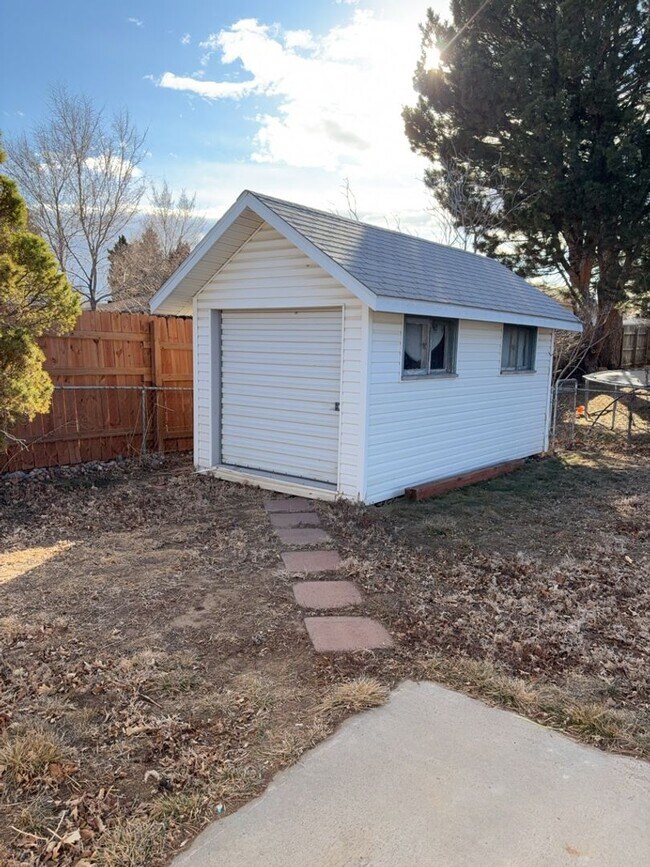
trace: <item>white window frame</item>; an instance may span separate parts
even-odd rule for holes
[[[459,320],[439,317],[428,317],[405,314],[403,318],[402,329],[402,348],[401,359],[402,379],[457,376],[456,370],[459,324]],[[408,323],[422,326],[427,329],[426,346],[423,340],[423,346],[428,366],[418,369],[405,369],[404,364],[406,341],[406,328]],[[432,323],[443,323],[445,330],[445,368],[431,370],[429,367],[431,350],[430,339]]]
[[[536,362],[538,331],[538,327],[504,323],[502,329],[501,358],[501,374],[510,374],[535,373],[536,369]],[[504,354],[506,347],[506,337],[507,333],[516,335],[517,342],[520,340],[523,333],[527,333],[531,335],[530,346],[528,356],[525,362],[525,366],[518,366],[516,362],[514,367],[508,367],[504,366]],[[515,360],[519,353],[515,351]]]

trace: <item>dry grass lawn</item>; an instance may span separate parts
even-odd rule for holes
[[[366,592],[366,611],[382,620],[398,641],[394,652],[327,658],[312,652],[280,561],[281,548],[262,507],[263,493],[192,474],[188,460],[170,458],[155,469],[126,464],[95,478],[82,478],[0,485],[0,864],[53,864],[133,867],[162,864],[206,823],[235,809],[264,788],[273,774],[327,735],[347,715],[384,702],[389,688],[403,677],[432,678],[539,719],[604,748],[640,755],[650,753],[648,679],[649,621],[650,466],[646,455],[600,453],[532,463],[517,474],[420,504],[399,501],[375,508],[319,504],[320,516],[345,560],[343,574]]]

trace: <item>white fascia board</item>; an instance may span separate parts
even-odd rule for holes
[[[251,210],[279,232],[353,294],[372,308],[377,296],[289,224],[250,192],[245,191],[199,243],[186,260],[155,294],[150,302],[151,313],[173,314],[185,309],[192,296],[198,293],[202,287],[195,287],[187,298],[171,299],[173,294],[191,273],[192,269],[246,209]]]
[[[370,307],[378,312],[402,313],[406,314],[421,315],[523,325],[559,330],[582,332],[582,326],[578,319],[574,321],[500,311],[484,308],[472,307],[443,303],[383,296],[377,296],[376,303]]]
[[[185,308],[192,297],[178,299],[178,301],[161,309],[164,304],[181,284],[190,274],[194,267],[221,236],[236,220],[248,206],[248,198],[251,194],[247,193],[240,196],[213,227],[206,234],[183,263],[158,290],[150,301],[150,308],[152,313],[174,313],[178,309]],[[197,292],[191,292],[193,296]]]

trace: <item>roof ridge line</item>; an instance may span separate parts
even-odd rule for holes
[[[507,269],[505,265],[495,258],[463,249],[398,230],[373,224],[350,217],[345,217],[333,212],[294,202],[247,189],[245,192],[263,201],[265,199],[293,207],[301,208],[330,218],[337,219],[347,224],[366,227],[416,241],[421,243],[464,254],[485,261],[492,262]]]

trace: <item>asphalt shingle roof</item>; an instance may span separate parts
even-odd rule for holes
[[[577,319],[558,303],[495,260],[395,231],[378,227],[253,192],[255,197],[376,295],[473,307],[508,313],[543,317],[574,323]]]

